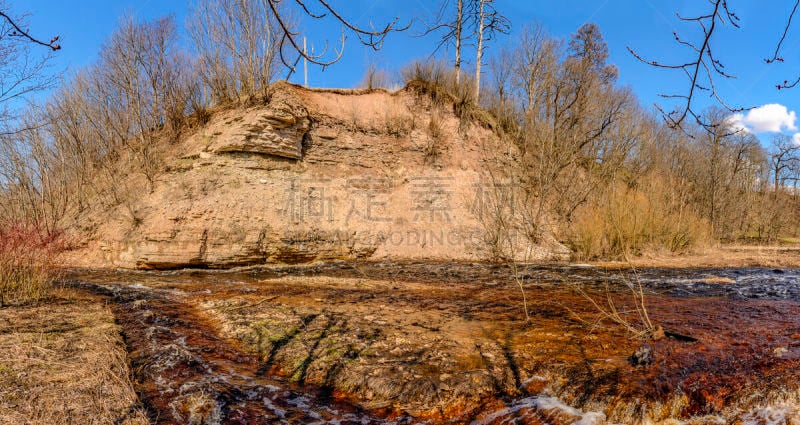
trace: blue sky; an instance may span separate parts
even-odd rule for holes
[[[557,2],[534,0],[497,0],[497,8],[508,16],[512,23],[512,34],[500,38],[489,48],[513,43],[517,34],[527,23],[540,22],[553,36],[566,38],[585,22],[593,22],[599,25],[608,43],[612,62],[620,68],[620,84],[630,86],[645,107],[657,102],[668,107],[668,103],[658,97],[659,93],[685,93],[689,85],[681,72],[656,69],[639,62],[628,53],[626,46],[630,46],[647,57],[666,62],[687,61],[692,53],[675,45],[672,32],[676,30],[686,38],[698,37],[697,27],[678,21],[676,13],[691,16],[706,10],[708,3],[700,0],[561,0]],[[729,0],[729,4],[741,19],[741,29],[736,30],[729,25],[720,28],[714,38],[715,54],[737,79],[716,78],[717,89],[730,105],[746,107],[773,106],[742,114],[740,122],[752,131],[769,136],[768,130],[777,129],[790,134],[797,132],[795,111],[800,109],[800,89],[777,91],[775,85],[800,74],[800,24],[791,30],[783,51],[786,62],[767,66],[762,59],[771,56],[794,0],[770,0],[766,3],[747,0]],[[120,16],[127,11],[147,20],[172,13],[180,24],[185,23],[191,2],[187,0],[84,0],[76,3],[49,0],[8,0],[15,13],[28,12],[30,30],[45,39],[56,33],[61,35],[63,50],[58,53],[56,66],[73,70],[93,62],[103,41],[114,29]],[[422,25],[417,25],[408,32],[392,34],[378,53],[360,45],[351,37],[346,45],[344,59],[326,70],[310,69],[310,85],[333,87],[354,87],[362,80],[364,69],[371,63],[388,70],[396,70],[414,60],[428,60],[437,36],[413,37],[421,31]],[[426,19],[438,10],[438,1],[412,0],[332,0],[342,13],[362,25],[384,23],[396,16],[403,22]],[[302,29],[318,49],[327,41],[336,45],[340,27],[330,20],[300,19]],[[699,107],[714,103],[705,95],[697,98]]]

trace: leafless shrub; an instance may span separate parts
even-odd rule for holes
[[[452,106],[455,111],[466,109],[466,105],[475,105],[474,89],[471,82],[466,79],[457,81],[457,74],[444,63],[439,61],[429,61],[425,62],[415,62],[401,71],[405,86],[427,96],[438,106]]]
[[[629,294],[621,294],[628,299],[632,307],[621,307],[625,304],[619,302],[614,299],[614,294],[608,283],[606,283],[604,294],[600,296],[590,294],[579,284],[572,284],[572,288],[594,307],[599,316],[597,320],[591,322],[585,317],[577,313],[569,306],[562,306],[570,312],[575,319],[591,327],[605,326],[609,321],[611,325],[621,328],[633,339],[660,339],[664,337],[664,329],[659,325],[655,324],[650,318],[646,301],[645,291],[636,269],[631,267],[632,277],[622,279]]]
[[[67,212],[74,215],[91,205],[119,205],[140,192],[126,184],[136,174],[144,176],[151,191],[162,169],[161,153],[163,142],[176,139],[185,123],[191,91],[190,62],[175,48],[176,28],[169,18],[147,23],[138,23],[127,17],[120,22],[120,27],[104,45],[98,63],[77,74],[50,98],[43,111],[32,113],[27,121],[45,124],[19,132],[12,142],[3,143],[3,158],[8,182],[16,182],[14,199],[27,201],[18,203],[15,212],[5,211],[6,216],[22,213],[26,219],[41,223],[41,217],[47,217],[47,228],[53,229]],[[18,147],[22,144],[38,147],[33,151],[23,148],[23,155]]]
[[[61,234],[48,234],[44,230],[25,223],[4,223],[0,228],[0,306],[28,304],[44,299],[48,296],[53,283],[58,276],[58,255],[66,248]]]
[[[373,90],[379,88],[386,89],[390,89],[392,85],[392,80],[389,74],[385,71],[377,68],[376,64],[371,64],[368,66],[360,86],[368,90]]]
[[[705,246],[710,239],[710,227],[707,222],[691,211],[681,211],[679,205],[670,202],[669,188],[664,187],[665,181],[652,176],[648,181],[643,179],[638,189],[630,189],[618,184],[594,199],[578,211],[571,227],[568,242],[576,259],[587,260],[602,258],[622,259],[627,252],[637,256],[647,251],[656,251],[664,249],[674,253],[683,253],[695,248]]]

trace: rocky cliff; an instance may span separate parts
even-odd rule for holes
[[[216,111],[208,123],[164,150],[164,167],[151,192],[142,189],[129,205],[84,213],[78,247],[70,256],[70,263],[77,266],[164,269],[188,267],[222,268],[263,264],[291,264],[340,259],[409,259],[482,260],[492,256],[485,220],[479,219],[487,191],[485,163],[488,157],[509,154],[509,150],[488,126],[456,118],[451,107],[438,106],[412,91],[340,91],[310,90],[284,83],[275,84],[265,103]],[[563,247],[551,243],[526,247],[526,260],[539,261],[564,257]]]

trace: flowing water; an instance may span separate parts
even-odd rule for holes
[[[157,423],[435,423],[518,424],[711,423],[768,424],[800,423],[797,382],[800,378],[800,270],[755,268],[733,269],[647,269],[634,272],[584,267],[523,267],[514,272],[506,266],[473,263],[408,262],[404,263],[339,263],[309,266],[216,272],[204,271],[150,272],[73,271],[70,284],[108,296],[123,330],[139,393]],[[447,363],[463,370],[435,370],[436,377],[472,373],[468,379],[441,378],[432,391],[439,394],[439,413],[407,407],[425,396],[406,390],[389,403],[368,403],[365,389],[310,384],[315,358],[307,357],[300,380],[282,374],[273,357],[260,354],[245,342],[221,333],[219,319],[203,307],[229,299],[255,300],[251,311],[269,310],[271,305],[300,305],[317,313],[300,316],[301,329],[310,329],[324,316],[348,333],[346,322],[359,331],[367,325],[354,308],[372,303],[402,306],[400,316],[420,315],[414,326],[424,329],[418,338],[448,333],[447,323],[467,323],[457,333],[461,341],[482,337],[472,330],[479,326],[484,334],[503,335],[505,343],[494,355],[483,340],[474,344],[484,359],[507,358],[464,368],[462,362]],[[570,312],[587,317],[595,312],[586,297],[598,300],[615,299],[619,308],[630,312],[630,293],[642,286],[650,316],[674,337],[649,343],[628,339],[623,332],[573,320]],[[656,354],[651,366],[634,367],[626,357],[644,344]],[[533,324],[525,324],[520,313],[521,299],[515,282],[523,283]],[[322,276],[332,279],[325,282],[356,281],[353,287],[301,283]],[[480,396],[443,398],[471,383]],[[490,386],[478,380],[475,369],[494,370]],[[349,364],[366,361],[364,355],[347,359]],[[367,280],[390,286],[362,287]],[[410,380],[412,375],[396,375],[396,380]],[[229,315],[240,306],[223,308]],[[430,316],[435,323],[417,323]],[[380,364],[401,360],[381,358]],[[325,338],[325,330],[312,348]],[[273,354],[282,347],[273,343]]]
[[[264,376],[256,359],[216,335],[210,325],[195,309],[183,302],[175,291],[155,291],[139,285],[116,285],[78,284],[95,292],[110,296],[114,303],[114,311],[119,322],[123,324],[131,362],[140,384],[138,390],[157,423],[209,423],[294,423],[371,424],[408,422],[408,417],[390,421],[362,411],[354,406],[336,402],[320,392],[299,391],[279,380]]]

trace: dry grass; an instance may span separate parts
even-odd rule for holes
[[[394,91],[379,87],[371,88],[337,88],[315,87],[305,87],[301,85],[282,80],[274,83],[270,86],[272,91],[285,89],[285,87],[291,87],[299,91],[304,91],[318,93],[334,94],[348,96],[357,96],[375,93],[379,93],[394,94]]]
[[[428,61],[426,62],[414,62],[400,72],[406,88],[412,92],[426,96],[430,99],[434,107],[452,108],[453,113],[459,118],[459,132],[466,136],[473,125],[477,125],[483,128],[499,130],[497,114],[504,112],[500,110],[485,110],[477,101],[475,94],[474,77],[463,71],[458,79],[455,70],[445,63],[440,61]]]
[[[406,86],[415,90],[422,94],[426,94],[430,96],[434,103],[441,106],[462,103],[475,104],[474,97],[474,88],[471,84],[472,79],[467,75],[463,75],[459,82],[456,82],[456,72],[445,63],[440,61],[426,61],[413,63],[401,71],[402,78]]]
[[[473,80],[468,74],[462,73],[461,78],[457,80],[455,71],[443,62],[429,61],[427,62],[415,62],[401,72],[406,87],[417,92],[429,96],[435,106],[452,106],[454,114],[464,121],[469,122],[477,118],[479,108],[476,101]]]
[[[396,105],[389,105],[385,111],[385,133],[394,137],[406,137],[416,128],[415,116],[404,107],[400,107]]]
[[[428,127],[429,138],[423,149],[423,151],[426,165],[432,165],[436,163],[441,156],[445,138],[443,127],[442,129],[441,119],[435,111],[431,115]]]
[[[378,89],[390,89],[393,84],[391,76],[385,70],[379,69],[374,64],[370,64],[366,71],[361,83],[361,87],[369,90]]]
[[[733,245],[705,248],[686,254],[665,253],[661,252],[649,253],[631,259],[632,265],[641,268],[649,267],[654,268],[684,268],[719,267],[800,267],[800,248],[777,246]],[[628,268],[629,264],[623,261],[599,261],[591,263],[601,267],[620,268]]]
[[[118,327],[110,310],[97,298],[70,290],[58,290],[50,304],[38,306],[0,308],[0,424],[40,424],[44,425],[67,424],[149,424],[148,420],[133,389],[126,360],[126,353]]]

